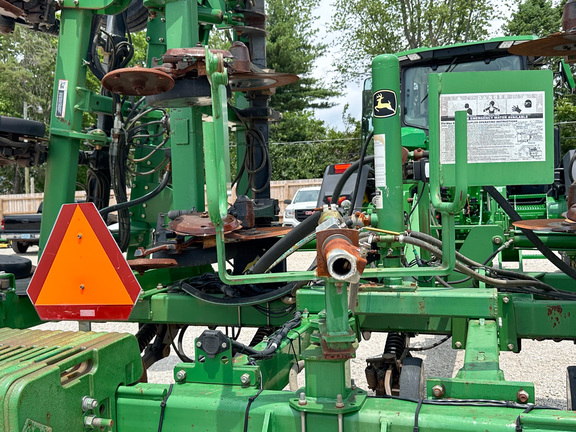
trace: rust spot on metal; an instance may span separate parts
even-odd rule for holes
[[[556,313],[561,314],[563,310],[562,306],[558,305],[554,305],[556,306],[547,306],[547,312],[548,316],[550,316],[554,313]]]
[[[163,71],[135,66],[137,67],[119,69],[106,74],[102,80],[102,85],[111,92],[123,95],[140,96],[147,96],[154,95],[165,92],[173,88],[175,84],[174,79]]]
[[[418,308],[421,314],[425,313],[426,307],[425,302],[426,301],[422,300],[418,302]]]
[[[155,259],[141,258],[127,261],[131,269],[141,274],[150,269],[157,269],[174,267],[178,267],[178,262],[173,259]]]
[[[169,228],[176,233],[182,235],[191,235],[199,237],[215,235],[216,231],[214,224],[210,220],[208,213],[204,212],[205,213],[193,213],[179,216],[169,223]],[[228,215],[223,219],[224,231],[225,234],[241,228],[241,224],[233,215]]]

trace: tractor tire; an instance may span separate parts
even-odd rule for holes
[[[29,247],[29,243],[15,241],[11,241],[10,244],[14,252],[18,254],[22,253],[26,253]]]
[[[414,357],[407,357],[403,360],[399,383],[399,397],[408,399],[417,400],[423,399],[425,395],[425,384],[424,369],[422,359]]]

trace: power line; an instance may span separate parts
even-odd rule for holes
[[[269,145],[281,145],[302,144],[309,144],[325,142],[344,141],[350,141],[355,140],[360,142],[361,138],[339,138],[341,139],[337,139],[315,140],[296,141],[290,142],[270,142]]]

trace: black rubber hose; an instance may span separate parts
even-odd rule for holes
[[[164,178],[160,184],[154,189],[147,194],[133,200],[116,204],[103,209],[99,212],[101,216],[105,219],[108,214],[115,211],[120,210],[126,209],[133,206],[140,204],[149,200],[153,198],[161,192],[169,183],[171,179],[171,172],[167,172]]]
[[[553,252],[548,246],[544,244],[540,238],[531,230],[519,228],[522,232],[546,258],[562,272],[576,280],[576,270],[564,262],[558,257]],[[523,220],[520,216],[510,204],[494,186],[483,186],[484,190],[491,196],[506,213],[514,223]]]
[[[157,332],[158,325],[153,323],[146,323],[139,329],[135,336],[138,342],[140,351],[141,353],[145,349],[155,336],[156,336]]]
[[[190,284],[182,281],[180,285],[182,290],[194,297],[204,301],[208,303],[227,306],[249,306],[272,301],[291,293],[294,286],[292,283],[283,286],[275,290],[265,293],[249,297],[244,297],[224,298],[205,293]]]
[[[256,350],[246,345],[234,340],[231,340],[232,346],[236,352],[245,354],[254,359],[261,359],[273,356],[278,348],[280,347],[282,341],[292,329],[298,327],[301,323],[301,311],[294,312],[294,318],[282,325],[282,326],[279,330],[269,337],[267,345],[265,349],[261,351]]]
[[[320,211],[315,212],[298,225],[291,230],[282,238],[269,249],[262,256],[249,270],[250,273],[255,274],[262,274],[285,252],[291,247],[304,238],[313,232],[318,225],[318,222],[323,212]]]
[[[361,177],[362,169],[360,169],[356,179],[354,190],[353,192],[351,204],[348,215],[352,215],[355,209],[356,201],[358,196]],[[371,131],[367,137],[362,147],[360,157],[358,161],[360,167],[363,167],[367,149],[369,144],[372,139],[374,135],[374,131]]]
[[[332,193],[331,203],[337,203],[338,199],[334,197],[339,197],[346,182],[350,177],[353,173],[357,171],[360,165],[360,160],[354,162],[347,168],[338,181]],[[363,165],[366,165],[374,161],[374,157],[375,156],[371,155],[364,158]],[[361,176],[361,170],[359,174]]]

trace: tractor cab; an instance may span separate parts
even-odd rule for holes
[[[400,62],[401,86],[400,102],[403,146],[411,149],[427,147],[427,138],[429,126],[429,119],[428,76],[432,73],[508,71],[525,70],[534,68],[536,58],[510,54],[508,50],[511,46],[535,39],[535,36],[519,36],[494,38],[487,41],[457,44],[435,48],[423,47],[396,54]],[[363,132],[365,137],[372,130],[371,119],[373,106],[372,91],[372,78],[367,78],[364,83],[363,94]],[[462,109],[468,110],[470,115],[474,114],[469,107],[463,106]]]

